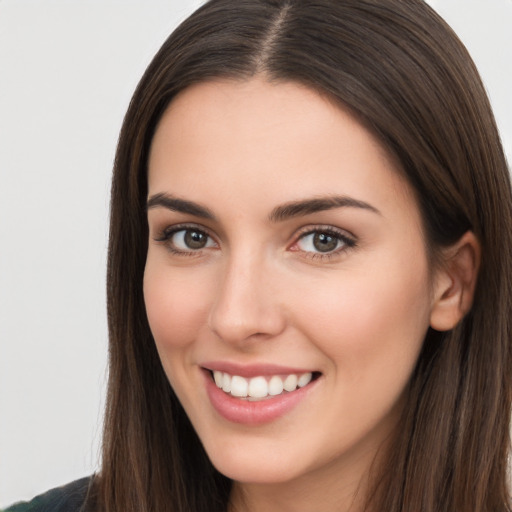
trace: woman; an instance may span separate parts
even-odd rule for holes
[[[85,507],[91,510],[250,511],[268,510],[510,511],[506,477],[510,419],[511,195],[506,163],[486,94],[466,50],[442,20],[421,1],[380,0],[306,1],[282,0],[213,0],[204,5],[172,34],[150,64],[135,93],[123,125],[114,170],[108,279],[110,370],[102,471],[91,481]]]

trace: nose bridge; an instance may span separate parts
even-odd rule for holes
[[[261,252],[249,251],[238,251],[227,258],[222,273],[219,278],[215,298],[211,308],[209,320],[210,327],[219,337],[228,342],[235,343],[246,341],[258,335],[259,339],[263,336],[269,337],[277,335],[284,327],[284,319],[272,281],[275,277],[271,263]]]

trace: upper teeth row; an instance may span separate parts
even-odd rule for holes
[[[216,385],[219,388],[235,397],[264,398],[268,396],[275,396],[280,394],[284,391],[292,392],[299,387],[305,387],[312,379],[312,373],[310,372],[299,375],[291,374],[283,378],[277,375],[273,376],[268,379],[262,376],[254,377],[250,379],[235,375],[231,375],[227,373],[219,371],[214,371],[213,374]]]

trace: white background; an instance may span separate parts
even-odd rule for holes
[[[110,172],[119,128],[133,89],[153,54],[177,23],[201,3],[197,0],[0,0],[0,507],[86,475],[98,468],[98,463],[106,362],[105,269]],[[512,162],[512,0],[431,0],[431,4],[446,18],[467,45],[481,71],[493,104],[509,158]]]

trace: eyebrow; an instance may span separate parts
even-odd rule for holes
[[[303,216],[314,213],[342,207],[347,207],[363,209],[381,215],[381,213],[377,208],[363,201],[346,196],[328,196],[311,199],[295,201],[276,207],[269,216],[269,219],[274,222],[282,221],[299,216]]]
[[[165,193],[158,193],[149,198],[146,205],[148,210],[159,207],[163,207],[172,211],[174,211],[192,215],[198,217],[211,220],[215,220],[215,217],[209,209],[194,202],[178,198]]]
[[[365,210],[381,215],[380,211],[369,203],[346,196],[329,196],[290,202],[279,206],[273,209],[269,216],[270,222],[280,222],[292,218],[337,208],[346,207],[357,208]],[[150,197],[147,202],[147,210],[159,207],[163,207],[172,211],[183,213],[210,220],[216,220],[215,215],[207,208],[197,203],[187,200],[181,199],[165,193],[159,193]]]

